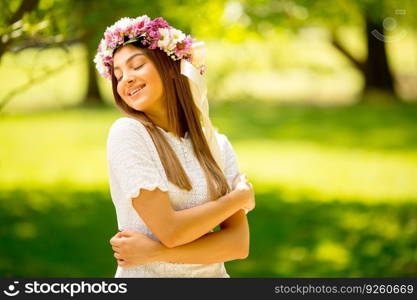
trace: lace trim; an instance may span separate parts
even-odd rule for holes
[[[141,189],[142,190],[143,189],[151,191],[155,190],[157,188],[164,192],[168,192],[168,187],[160,182],[157,183],[153,182],[147,182],[145,183],[138,184],[138,187],[136,188],[131,187],[133,188],[128,192],[127,198],[130,199],[134,198],[139,197]]]

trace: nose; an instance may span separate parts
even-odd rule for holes
[[[129,73],[130,74],[126,74],[126,76],[123,76],[122,81],[123,81],[129,84],[135,81],[135,80],[133,75]]]
[[[131,83],[134,82],[134,77],[131,75],[127,75],[127,79],[126,77],[127,83]]]

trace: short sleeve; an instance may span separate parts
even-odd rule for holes
[[[145,128],[140,122],[130,118],[124,117],[115,121],[110,128],[107,143],[107,156],[110,175],[110,180],[115,180],[121,189],[126,198],[129,199],[139,196],[141,189],[153,190],[157,187],[163,191],[168,191],[166,180],[164,180],[156,162],[151,148],[149,144],[150,137]]]
[[[220,138],[220,142],[221,142],[224,155],[224,173],[230,188],[232,187],[233,179],[240,173],[239,166],[238,164],[236,155],[232,145],[226,136],[222,134],[219,134]]]

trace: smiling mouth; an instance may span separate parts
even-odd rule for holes
[[[139,93],[142,89],[146,87],[146,84],[140,87],[135,89],[128,93],[128,96],[132,97],[133,96],[134,96]]]

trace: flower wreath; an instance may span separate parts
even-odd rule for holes
[[[201,42],[196,42],[190,35],[186,35],[181,31],[170,26],[167,21],[160,17],[151,20],[148,16],[144,15],[136,18],[122,18],[114,24],[106,29],[104,33],[104,38],[100,41],[94,61],[97,69],[101,76],[107,78],[111,78],[111,68],[113,61],[113,51],[122,45],[138,41],[145,47],[150,49],[154,49],[158,48],[163,51],[174,60],[184,59],[192,64],[202,76],[206,69],[201,51],[196,51],[204,44]]]

